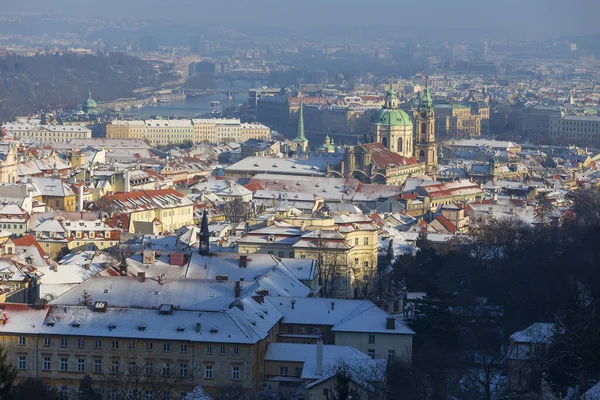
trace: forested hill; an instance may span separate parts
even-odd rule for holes
[[[103,55],[105,56],[65,54],[66,55],[40,55],[33,57],[18,57],[10,56],[0,60],[0,121],[7,121],[18,115],[27,115],[48,108],[72,108],[86,98],[90,89],[95,100],[111,100],[124,97],[133,97],[133,89],[150,86],[156,87],[162,82],[173,80],[174,76],[169,73],[162,73],[155,70],[153,63],[122,54]]]

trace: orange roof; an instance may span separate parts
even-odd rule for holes
[[[418,160],[414,157],[405,157],[395,152],[393,152],[384,147],[383,144],[375,142],[375,143],[362,144],[358,146],[370,153],[374,162],[381,168],[393,165],[397,166],[418,164]]]
[[[259,190],[264,190],[264,187],[260,181],[255,181],[257,182],[251,182],[243,186],[245,188],[253,192],[255,192]]]
[[[442,215],[440,215],[435,219],[442,224],[447,231],[451,233],[455,233],[458,230],[454,224],[446,217]]]
[[[45,252],[35,237],[31,234],[28,234],[24,236],[19,238],[12,239],[13,243],[17,246],[26,247],[35,247],[43,258],[46,254]]]

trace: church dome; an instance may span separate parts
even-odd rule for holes
[[[95,100],[91,97],[91,92],[89,92],[88,97],[83,103],[82,105],[82,109],[85,113],[89,114],[91,113],[95,113],[97,108],[97,104]]]
[[[386,94],[384,105],[372,118],[372,123],[381,125],[396,126],[413,126],[412,121],[408,114],[404,110],[399,109],[398,104],[399,102],[397,94],[390,82],[390,87]]]
[[[372,120],[373,123],[382,125],[399,126],[413,126],[412,120],[408,114],[404,111],[400,109],[391,109],[383,108],[376,112],[373,117]]]

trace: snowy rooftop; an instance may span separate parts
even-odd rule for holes
[[[159,284],[156,278],[147,278],[143,281],[133,278],[117,276],[119,277],[94,277],[84,282],[80,285],[52,301],[52,304],[61,305],[77,305],[84,289],[89,293],[94,301],[106,301],[109,306],[120,307],[140,307],[157,309],[163,304],[171,304],[184,310],[220,311],[226,308],[235,299],[234,288],[235,282],[231,281],[221,282],[192,279],[164,279],[163,284]],[[249,284],[242,282],[242,287]]]

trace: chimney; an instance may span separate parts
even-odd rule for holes
[[[130,172],[129,170],[125,170],[123,174],[124,178],[124,192],[131,192]]]
[[[514,207],[510,207],[509,212],[510,215],[514,215],[515,213]]]
[[[331,306],[331,310],[334,310],[335,304],[336,303],[332,301],[330,304]]]
[[[291,300],[291,305],[292,309],[295,309],[295,306],[296,300]]]
[[[161,285],[163,284],[163,280],[162,273],[160,276],[159,274],[157,278],[158,280],[158,284]]]
[[[138,271],[137,274],[137,276],[140,282],[144,282],[145,280],[145,272],[143,271]]]
[[[242,268],[247,268],[248,255],[240,255],[239,263],[239,267]]]
[[[493,206],[489,206],[488,211],[489,214],[492,215],[494,210]]]
[[[200,333],[201,331],[201,323],[197,322],[199,323],[196,323],[196,327],[195,329],[197,333]]]
[[[395,328],[395,322],[396,322],[395,318],[391,317],[387,317],[389,318],[386,318],[386,329],[389,330],[394,330]]]
[[[316,375],[322,375],[323,373],[323,341],[324,340],[320,339],[317,342],[317,346],[316,367]]]
[[[81,213],[83,210],[83,196],[84,192],[83,188],[83,184],[78,187],[78,209]]]
[[[241,294],[241,285],[240,281],[236,281],[235,284],[235,298],[239,298]]]

